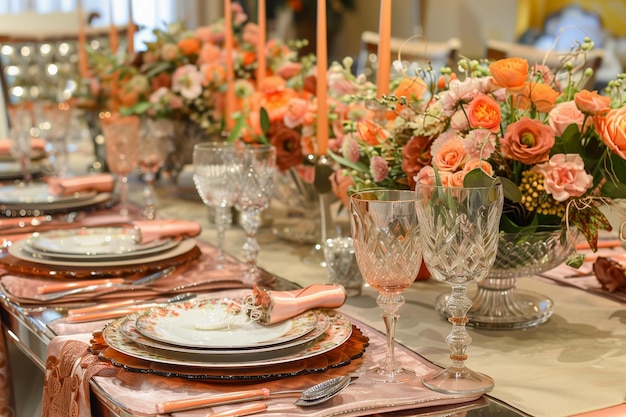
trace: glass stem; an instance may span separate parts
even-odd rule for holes
[[[120,206],[120,213],[122,216],[126,216],[129,214],[128,205],[128,176],[122,174],[119,178],[119,184]]]
[[[144,176],[144,180],[145,184],[143,192],[144,202],[144,209],[143,213],[145,218],[152,220],[156,218],[156,200],[154,188],[154,181],[155,177],[154,173],[146,173]]]
[[[257,257],[260,249],[257,239],[257,233],[260,226],[260,212],[257,208],[242,212],[242,226],[245,232],[246,237],[246,241],[243,246],[244,257],[251,272],[256,272]]]
[[[229,213],[230,207],[219,205],[215,206],[215,223],[217,235],[217,246],[218,250],[217,261],[218,265],[223,265],[225,258],[223,247],[224,242],[225,238],[225,233],[226,227],[229,223],[231,218]]]
[[[398,367],[395,358],[395,335],[396,325],[399,317],[398,310],[405,302],[404,296],[397,294],[379,294],[377,298],[377,303],[383,310],[382,316],[386,330],[386,354],[384,362],[381,366],[385,371],[388,374],[395,372]]]
[[[467,357],[466,351],[472,340],[466,329],[467,317],[467,313],[472,305],[472,301],[467,295],[467,291],[466,286],[460,285],[453,285],[451,294],[446,305],[450,314],[449,320],[452,324],[452,330],[446,339],[451,351],[450,357],[452,360],[452,368],[464,368]]]

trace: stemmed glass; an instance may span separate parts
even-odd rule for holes
[[[452,329],[446,340],[450,348],[452,364],[446,369],[427,375],[422,381],[425,386],[436,391],[451,394],[471,394],[487,392],[493,388],[494,382],[491,377],[471,370],[464,365],[467,358],[466,351],[471,342],[471,338],[466,329],[467,313],[473,303],[467,295],[467,286],[480,281],[485,278],[494,262],[497,250],[499,226],[503,203],[503,195],[502,184],[495,180],[491,186],[467,187],[458,187],[435,185],[434,177],[427,177],[418,182],[416,188],[416,206],[419,219],[424,260],[431,274],[438,280],[448,284],[452,287],[446,306],[450,314],[449,320],[452,324]]]
[[[68,143],[67,139],[70,131],[71,121],[73,109],[67,102],[54,103],[41,103],[39,110],[39,126],[42,135],[46,142],[46,146],[51,173],[55,176],[62,177],[67,174],[68,160]]]
[[[257,239],[257,234],[260,223],[260,213],[268,208],[273,194],[275,176],[277,172],[277,164],[276,159],[277,153],[276,148],[270,145],[249,145],[238,151],[238,156],[243,164],[243,169],[238,182],[237,199],[234,206],[242,212],[241,223],[246,235],[246,240],[243,246],[244,255],[248,268],[248,275],[255,278],[257,271],[257,258],[260,248]]]
[[[143,192],[144,202],[143,216],[150,220],[157,218],[156,199],[154,187],[154,183],[157,173],[164,163],[170,146],[171,137],[173,134],[173,126],[171,120],[146,118],[142,127],[140,145],[138,148],[138,162],[144,181],[144,188]]]
[[[23,105],[9,107],[9,114],[11,122],[10,137],[11,143],[10,148],[10,152],[13,157],[18,162],[23,181],[28,184],[32,179],[31,168],[32,138],[31,131],[33,124],[32,112]]]
[[[215,225],[217,232],[217,245],[218,253],[216,261],[216,269],[223,268],[225,261],[223,246],[226,228],[232,219],[230,212],[235,203],[237,195],[237,184],[243,168],[243,163],[237,155],[237,149],[233,144],[221,142],[196,143],[193,151],[194,183],[198,193],[205,205],[215,209]]]
[[[410,191],[392,190],[372,190],[358,192],[350,196],[350,222],[356,258],[361,273],[367,283],[378,292],[377,303],[383,310],[382,316],[385,324],[387,338],[385,358],[375,367],[367,371],[366,375],[372,379],[384,382],[403,382],[416,376],[414,371],[404,368],[396,361],[394,348],[396,323],[399,317],[398,310],[403,305],[405,300],[402,294],[414,281],[421,265],[422,255],[419,233],[418,219],[416,214],[414,193]]]
[[[128,206],[128,177],[132,171],[136,168],[138,160],[138,149],[140,134],[141,122],[139,117],[135,116],[122,116],[118,114],[105,113],[101,119],[101,123],[105,140],[108,168],[117,175],[120,199],[120,214],[126,217],[129,213]]]

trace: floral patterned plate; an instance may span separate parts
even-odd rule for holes
[[[180,366],[188,368],[209,369],[223,369],[250,368],[298,362],[326,353],[344,344],[351,336],[353,329],[352,324],[346,316],[336,310],[332,310],[328,312],[330,324],[326,332],[307,347],[295,353],[274,358],[249,361],[229,362],[214,362],[200,360],[200,355],[196,361],[190,358],[182,359],[151,352],[124,336],[120,329],[124,318],[117,319],[107,324],[102,335],[108,347],[125,355],[152,363]]]
[[[308,311],[291,319],[272,325],[262,325],[255,321],[249,321],[245,315],[238,315],[232,322],[229,310],[236,304],[242,300],[227,298],[210,298],[176,303],[150,309],[138,317],[135,324],[137,330],[146,337],[165,343],[190,348],[210,348],[214,349],[227,348],[255,348],[283,343],[301,337],[314,329],[317,324],[317,315],[312,311]],[[224,320],[231,320],[229,326],[218,328],[214,327],[226,322]]]

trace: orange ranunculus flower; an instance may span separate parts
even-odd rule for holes
[[[190,37],[186,38],[180,40],[177,45],[183,55],[188,56],[193,54],[197,54],[200,50],[200,41],[195,38]]]
[[[482,128],[497,132],[499,129],[501,118],[501,113],[499,104],[494,99],[487,95],[483,94],[479,94],[470,102],[467,111],[470,126],[473,128]]]
[[[489,67],[490,71],[495,83],[499,86],[511,89],[516,89],[522,87],[528,78],[529,63],[526,59],[514,57],[515,58],[507,58],[495,61]]]
[[[288,110],[288,104],[292,98],[297,97],[297,93],[292,88],[284,88],[274,93],[268,94],[264,94],[264,97],[261,101],[261,106],[265,108],[271,122],[282,121]]]
[[[221,65],[213,64],[205,65],[201,68],[204,76],[203,83],[205,86],[213,84],[214,85],[218,85],[226,81],[226,70]]]
[[[508,126],[505,134],[501,141],[501,148],[506,157],[516,160],[528,165],[540,163],[544,162],[548,160],[549,153],[555,142],[555,134],[553,130],[550,126],[544,124],[537,120],[526,117],[522,118]]]
[[[256,60],[257,59],[257,55],[255,51],[246,51],[242,53],[242,64],[245,66],[249,66],[253,64]]]
[[[359,135],[363,141],[370,145],[378,145],[386,140],[388,136],[386,132],[375,122],[369,119],[365,119],[357,122],[357,131]]]
[[[559,93],[553,89],[550,85],[542,83],[530,82],[525,84],[522,92],[515,97],[515,104],[518,108],[526,110],[533,104],[538,111],[544,113],[549,113],[555,106]]]
[[[393,92],[393,96],[400,97],[404,96],[409,101],[419,101],[422,97],[424,93],[428,90],[428,87],[424,81],[418,77],[413,78],[403,78]]]
[[[598,115],[594,117],[594,123],[601,136],[602,140],[610,150],[624,159],[626,159],[626,107],[619,108],[610,110],[606,115]]]
[[[605,114],[610,111],[610,106],[611,98],[607,96],[603,96],[594,91],[582,90],[574,94],[574,101],[578,109],[582,112],[593,116]]]

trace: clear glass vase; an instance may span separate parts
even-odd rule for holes
[[[553,301],[545,295],[523,290],[517,289],[517,278],[533,276],[552,269],[565,261],[574,252],[578,235],[577,229],[571,227],[569,231],[558,227],[556,230],[526,234],[502,233],[499,240],[497,256],[494,264],[487,277],[467,292],[474,303],[468,312],[469,326],[488,329],[521,329],[537,326],[547,321],[553,313]],[[436,308],[445,318],[449,315],[446,308],[447,294],[441,294],[436,303]]]

